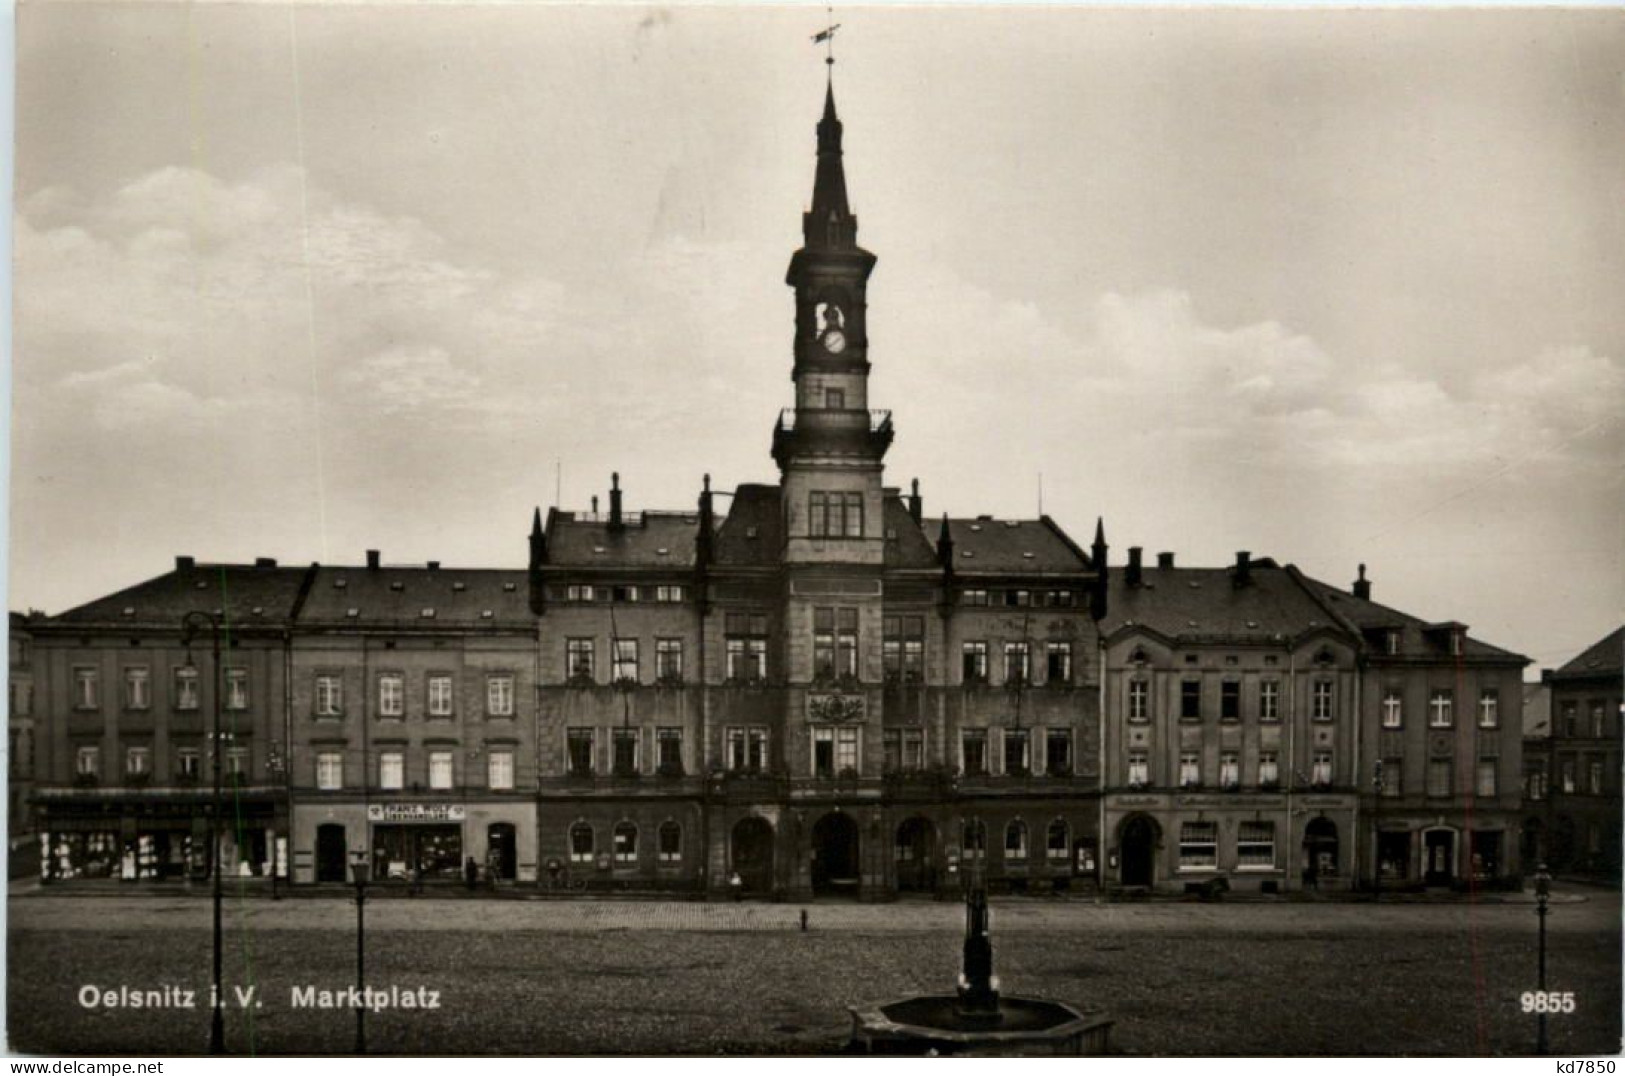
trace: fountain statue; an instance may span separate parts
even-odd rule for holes
[[[1062,1002],[1035,998],[1001,997],[998,978],[994,974],[988,896],[979,870],[967,885],[965,900],[965,933],[962,950],[962,965],[955,996],[927,995],[850,1009],[854,1021],[850,1047],[864,1053],[921,1054],[1097,1055],[1107,1053],[1112,1020],[1099,1008],[1078,1008]]]

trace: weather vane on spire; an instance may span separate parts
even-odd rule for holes
[[[826,10],[830,21],[828,27],[812,37],[813,43],[827,43],[826,64],[832,67],[835,62],[833,55],[833,42],[835,33],[840,28],[840,24],[833,23],[833,16],[832,7],[827,7]]]

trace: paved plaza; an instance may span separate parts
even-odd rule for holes
[[[396,998],[421,988],[437,994],[437,1008],[391,1006],[369,1017],[369,1048],[380,1053],[815,1053],[839,1050],[848,1028],[847,1006],[909,993],[947,991],[954,984],[964,912],[957,903],[812,904],[808,932],[799,930],[799,905],[615,901],[384,900],[367,905],[368,983]],[[1500,902],[1382,905],[1329,902],[1096,904],[1084,901],[1004,900],[992,906],[996,967],[1006,990],[1109,1006],[1118,1019],[1115,1049],[1131,1054],[1519,1054],[1532,1050],[1535,1020],[1519,1011],[1518,994],[1535,986],[1535,907],[1514,897]],[[15,894],[10,902],[10,1021],[14,1048],[42,1052],[199,1052],[207,1041],[207,1009],[82,1006],[84,986],[206,989],[209,964],[209,901],[189,896],[72,896]],[[333,899],[227,899],[227,987],[255,988],[248,1007],[228,1009],[228,1041],[234,1053],[345,1052],[353,1042],[353,1011],[297,1005],[302,988],[341,990],[354,982],[354,906]],[[1559,894],[1550,918],[1551,989],[1576,993],[1577,1013],[1552,1019],[1553,1044],[1560,1054],[1620,1049],[1620,916],[1617,893]],[[1349,1021],[1347,1002],[1361,999],[1361,1019]]]

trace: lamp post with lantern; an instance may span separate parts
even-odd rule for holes
[[[209,863],[212,880],[212,977],[210,1037],[208,1051],[212,1055],[224,1054],[222,970],[222,914],[223,898],[221,865],[222,821],[221,791],[223,742],[221,731],[221,616],[194,609],[182,617],[183,643],[186,649],[185,666],[195,670],[191,649],[194,638],[204,630],[210,631],[212,643],[212,769],[213,785],[211,806]]]
[[[1543,1056],[1549,1052],[1546,995],[1546,923],[1551,884],[1551,877],[1545,864],[1540,863],[1535,878],[1535,889],[1539,927],[1538,942],[1538,979],[1537,986],[1542,1003],[1537,1006],[1537,1036],[1536,1053]]]
[[[356,850],[351,853],[351,867],[357,913],[356,983],[357,993],[365,997],[364,927],[364,909],[366,898],[366,890],[370,876],[370,864],[365,850]],[[358,1004],[356,1011],[356,1028],[355,1053],[362,1056],[367,1052],[365,1026],[366,1005]]]

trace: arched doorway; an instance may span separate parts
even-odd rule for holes
[[[345,828],[342,824],[329,823],[318,826],[316,845],[316,882],[346,882],[346,841]]]
[[[1157,827],[1152,819],[1144,815],[1134,815],[1124,821],[1119,833],[1120,883],[1125,886],[1151,886],[1154,881],[1154,860],[1157,841]]]
[[[1304,840],[1305,872],[1307,878],[1313,881],[1323,877],[1336,876],[1338,872],[1339,839],[1336,823],[1329,818],[1319,817],[1310,821],[1306,827]]]
[[[731,870],[740,876],[742,892],[749,894],[764,894],[772,891],[774,836],[772,825],[761,817],[753,816],[741,820],[734,826],[731,836]]]
[[[850,816],[836,811],[822,817],[812,831],[811,883],[815,894],[856,896],[858,891],[860,868],[858,827]]]
[[[1456,844],[1456,834],[1453,830],[1441,828],[1426,831],[1423,836],[1424,852],[1424,883],[1429,886],[1442,886],[1451,884],[1455,876]]]
[[[905,820],[897,829],[895,843],[895,856],[897,887],[900,892],[933,892],[937,886],[936,853],[937,837],[936,828],[930,820],[916,816]]]
[[[486,869],[492,872],[497,879],[513,882],[517,877],[516,862],[516,830],[513,824],[500,822],[490,824],[487,833],[487,860]]]

